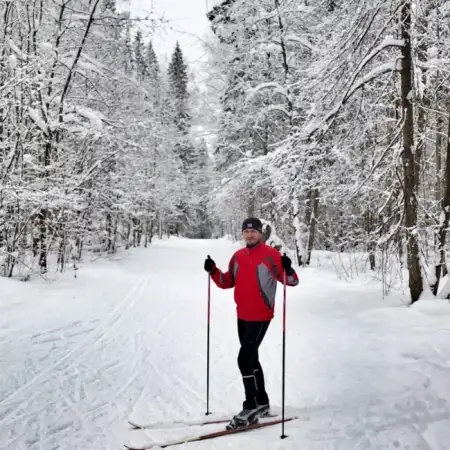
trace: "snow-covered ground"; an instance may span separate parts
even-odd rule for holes
[[[70,273],[58,276],[52,284],[37,280],[25,283],[0,278],[0,449],[11,450],[115,450],[131,440],[149,439],[157,442],[224,427],[218,425],[199,428],[178,426],[144,431],[129,431],[126,421],[130,418],[144,422],[203,419],[206,408],[206,306],[207,278],[202,266],[208,253],[224,268],[237,245],[226,240],[196,241],[173,239],[157,242],[147,249],[136,249],[113,263],[99,260],[84,267],[75,280]],[[357,280],[348,284],[338,279],[326,265],[300,270],[301,286],[288,289],[287,374],[286,397],[287,411],[299,416],[298,420],[285,424],[289,439],[280,439],[281,427],[277,426],[209,441],[180,445],[179,449],[291,449],[320,450],[417,449],[448,450],[450,446],[450,305],[446,302],[425,301],[410,309],[379,299],[380,288]],[[211,409],[214,416],[232,415],[240,410],[243,392],[236,361],[238,347],[234,301],[231,292],[212,287],[211,358]],[[277,312],[260,352],[273,408],[279,412],[281,404],[281,301],[277,302]]]

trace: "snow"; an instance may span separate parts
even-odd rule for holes
[[[311,44],[308,40],[296,35],[291,34],[286,36],[285,39],[286,42],[295,42],[300,44],[306,47],[311,50],[315,50],[314,49]]]
[[[444,225],[446,217],[446,214],[444,210],[441,210],[439,220],[439,225],[442,226]]]
[[[30,116],[37,126],[43,131],[47,131],[47,125],[36,110],[30,107],[28,107],[28,111]]]
[[[90,120],[91,128],[92,128],[96,130],[101,130],[102,128],[102,121],[103,115],[99,112],[86,107],[82,107],[78,106],[76,108],[77,113],[86,118]]]
[[[53,50],[53,46],[51,43],[47,42],[41,42],[39,45],[40,48],[43,53],[51,53],[55,50]]]
[[[285,88],[279,84],[275,82],[268,82],[266,83],[262,83],[257,86],[253,88],[248,89],[247,94],[247,98],[250,99],[252,98],[258,93],[262,90],[268,89],[272,88],[274,91],[274,93],[278,93],[283,95],[287,98],[288,94]]]
[[[441,299],[445,299],[449,297],[450,295],[450,279],[449,275],[446,275],[440,279],[438,293],[438,298]]]
[[[14,55],[10,55],[8,59],[9,59],[9,63],[10,69],[12,69],[13,70],[17,68],[17,57]]]
[[[104,77],[106,77],[105,73],[103,72],[97,67],[94,64],[78,60],[78,65],[79,67],[88,71],[92,71],[97,73]]]
[[[90,15],[82,13],[84,14],[72,14],[71,16],[71,20],[76,21],[85,21],[89,19],[89,16]]]
[[[116,255],[113,260],[86,261],[77,273],[48,274],[49,281],[36,279],[25,283],[0,277],[0,449],[17,450],[81,450],[87,447],[105,450],[119,449],[131,439],[161,441],[223,428],[219,425],[187,428],[179,424],[159,429],[130,432],[126,424],[127,419],[157,422],[206,418],[206,305],[207,277],[203,270],[203,260],[208,253],[224,269],[231,255],[241,245],[224,239],[197,241],[173,239],[154,242],[148,249],[136,249]],[[450,349],[448,345],[450,305],[448,301],[423,300],[410,307],[403,306],[399,294],[380,301],[380,286],[363,275],[346,284],[333,272],[330,254],[316,252],[313,256],[316,266],[299,270],[300,286],[287,289],[287,350],[286,406],[288,414],[297,414],[300,419],[286,424],[287,439],[280,440],[281,426],[203,442],[180,445],[179,449],[306,449],[310,450],[387,449],[419,449],[444,450],[450,447],[448,377],[450,373]],[[221,291],[213,285],[211,317],[211,387],[210,408],[215,418],[238,412],[242,401],[242,388],[236,360],[238,350],[235,311],[231,290]],[[281,332],[282,290],[280,285],[275,318],[259,350],[274,411],[279,411],[281,403]]]
[[[8,39],[8,42],[9,46],[11,49],[16,55],[18,57],[23,61],[27,61],[28,60],[28,56],[24,53],[21,50],[11,39]]]

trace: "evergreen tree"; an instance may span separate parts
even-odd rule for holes
[[[159,64],[153,45],[151,41],[149,41],[147,48],[146,60],[146,64],[148,69],[149,76],[151,81],[158,81],[160,76],[160,69]]]
[[[132,49],[131,36],[131,28],[129,24],[128,23],[125,31],[124,44],[125,48],[124,57],[124,71],[128,74],[133,72],[135,65],[135,63]]]
[[[148,72],[146,62],[144,59],[144,44],[142,38],[142,33],[138,30],[135,37],[134,45],[134,49],[135,61],[137,75],[139,79],[143,79],[147,76]]]
[[[193,181],[194,186],[196,186],[196,194],[197,204],[195,205],[196,221],[194,228],[195,238],[203,239],[207,239],[211,238],[212,232],[212,224],[210,220],[208,208],[208,194],[210,193],[212,185],[211,180],[211,161],[208,154],[208,148],[206,143],[203,138],[197,150],[198,155],[196,171],[193,174],[195,178]]]
[[[190,126],[190,115],[188,109],[188,102],[189,96],[187,88],[188,84],[188,78],[187,65],[185,64],[182,52],[178,42],[177,42],[168,70],[168,75],[170,91],[175,111],[174,119],[177,127],[184,134],[188,134]]]

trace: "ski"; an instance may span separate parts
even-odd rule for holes
[[[179,420],[167,422],[140,423],[142,424],[129,420],[128,422],[133,428],[135,430],[141,430],[159,428],[169,427],[176,426],[204,426],[214,424],[218,424],[230,422],[231,418],[220,418],[222,419],[198,420],[191,420],[193,421],[185,420]]]
[[[230,430],[223,430],[210,433],[187,437],[163,443],[150,443],[139,446],[124,445],[125,448],[129,450],[148,450],[154,448],[163,448],[199,441],[206,440],[253,430],[282,423],[282,418],[273,420],[249,425],[248,426]],[[285,422],[291,421],[298,418],[295,416],[284,418]]]
[[[130,426],[131,424],[132,430],[140,430],[162,428],[168,427],[197,426],[205,426],[213,424],[218,424],[227,423],[231,421],[231,417],[223,417],[221,418],[211,419],[189,420],[178,420],[166,422],[139,423],[131,420],[127,420]],[[271,413],[267,415],[260,418],[262,419],[271,418],[279,416],[276,414]]]

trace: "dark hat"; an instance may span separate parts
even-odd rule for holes
[[[249,218],[245,219],[242,225],[242,232],[246,229],[253,229],[258,231],[262,234],[263,225],[261,221],[259,219],[255,218]]]

